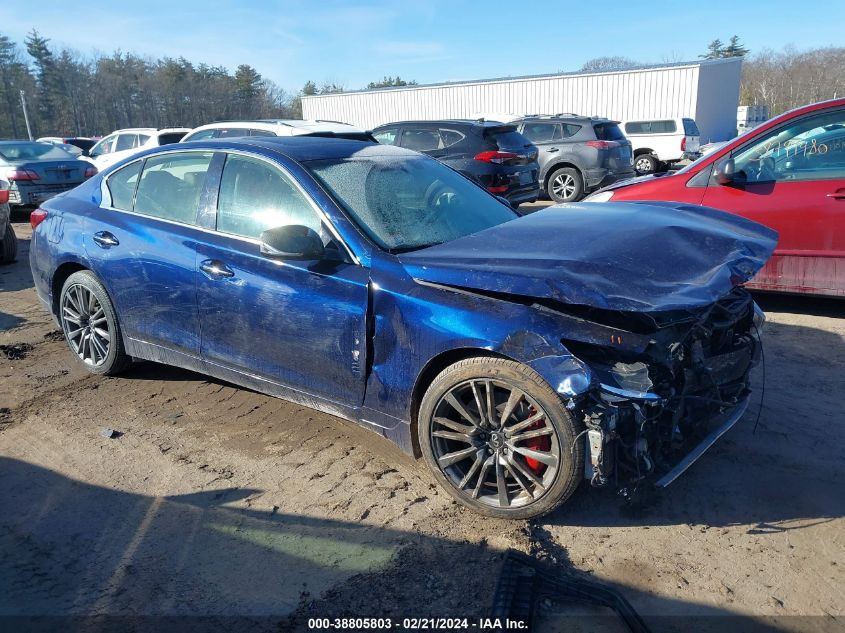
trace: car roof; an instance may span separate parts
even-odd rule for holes
[[[381,125],[374,129],[404,125],[454,125],[475,126],[487,128],[513,127],[513,123],[482,119],[436,119],[432,120],[413,120],[397,121]]]
[[[199,126],[189,131],[194,132],[202,130],[238,127],[271,131],[277,131],[281,128],[289,128],[290,135],[307,134],[316,132],[325,133],[353,133],[366,134],[365,130],[342,122],[322,120],[269,119],[259,119],[255,120],[244,120],[220,121]]]
[[[120,133],[145,132],[152,133],[176,133],[180,132],[185,133],[190,131],[190,128],[177,127],[163,128],[141,127],[135,128],[127,128],[115,130],[108,135]]]
[[[398,156],[419,157],[419,153],[389,145],[384,145],[372,142],[337,138],[299,135],[286,137],[236,137],[225,139],[194,141],[170,145],[148,152],[153,153],[162,149],[169,151],[175,151],[187,149],[244,150],[268,150],[281,153],[298,162],[314,160],[385,156]]]
[[[618,123],[618,121],[604,117],[580,115],[573,113],[560,113],[552,115],[546,114],[536,114],[526,115],[517,119],[518,122],[535,121],[575,121],[583,123]]]

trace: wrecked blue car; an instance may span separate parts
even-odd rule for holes
[[[562,504],[582,481],[625,489],[646,480],[666,486],[742,416],[749,398],[749,372],[759,357],[762,314],[741,285],[758,271],[775,248],[776,233],[749,221],[710,209],[662,203],[584,204],[550,208],[522,217],[474,183],[431,158],[394,147],[336,138],[252,138],[169,145],[133,156],[32,213],[31,265],[37,292],[62,329],[71,351],[93,374],[117,374],[137,359],[176,365],[303,404],[360,423],[426,461],[437,481],[460,502],[483,514],[508,518],[536,517]]]

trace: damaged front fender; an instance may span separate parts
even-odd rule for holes
[[[501,354],[525,364],[534,369],[562,398],[571,398],[582,395],[590,389],[592,381],[592,372],[588,366],[573,356],[558,342],[550,341],[545,337],[535,332],[527,331],[519,331],[508,336],[497,350]]]

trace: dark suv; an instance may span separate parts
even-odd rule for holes
[[[411,121],[386,124],[373,130],[373,135],[379,143],[396,145],[423,153],[435,158],[482,185],[489,192],[506,199],[514,208],[522,203],[537,201],[539,194],[537,148],[516,130],[513,125],[481,120],[440,120],[436,121]]]
[[[535,116],[525,117],[513,122],[519,132],[538,147],[540,171],[539,176],[540,185],[552,200],[559,202],[571,202],[579,200],[587,193],[623,179],[636,176],[632,163],[632,146],[615,121],[576,115],[562,114],[551,116]]]

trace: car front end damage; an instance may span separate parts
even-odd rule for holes
[[[594,323],[606,340],[602,343],[563,339],[563,344],[592,371],[591,389],[568,403],[568,408],[583,420],[586,446],[585,477],[596,487],[613,486],[626,496],[646,479],[661,488],[671,483],[743,416],[750,397],[750,371],[760,360],[762,349],[759,331],[765,318],[747,291],[739,286],[722,299],[703,309],[649,314],[580,309],[578,317]]]

